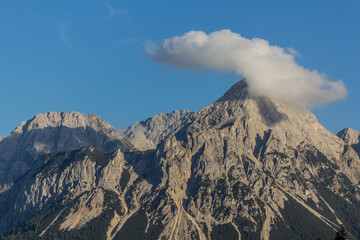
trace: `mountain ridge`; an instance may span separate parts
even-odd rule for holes
[[[126,140],[116,132],[116,130],[105,121],[95,115],[87,115],[76,112],[64,113],[51,112],[44,114],[38,114],[28,121],[24,121],[7,137],[2,139],[0,143],[0,151],[2,154],[0,157],[0,192],[10,188],[13,180],[25,173],[33,164],[37,165],[36,162],[37,157],[43,154],[57,151],[75,149],[86,146],[93,146],[106,151],[112,151],[119,147],[124,151],[130,147]]]
[[[154,144],[144,146],[143,151],[130,147],[126,149],[116,149],[110,153],[88,147],[44,155],[40,165],[16,180],[14,187],[0,195],[0,204],[8,207],[1,209],[0,234],[8,232],[4,239],[38,238],[43,239],[59,236],[63,238],[97,239],[163,239],[303,239],[332,238],[339,227],[344,224],[351,240],[360,236],[360,189],[360,160],[354,149],[347,143],[324,128],[311,112],[295,110],[266,98],[248,95],[246,81],[240,81],[228,90],[219,100],[195,113],[187,112],[174,112],[151,118],[128,129],[128,140],[134,134],[136,126],[142,125],[142,136]],[[19,214],[27,217],[18,220]],[[6,219],[12,219],[10,226]]]
[[[358,154],[360,157],[360,131],[349,128],[345,128],[337,133],[336,135],[340,138],[348,145],[352,147]]]
[[[171,133],[176,132],[183,127],[195,117],[196,113],[197,112],[193,112],[184,110],[177,110],[167,113],[159,113],[152,117],[144,121],[138,122],[132,125],[123,133],[124,137],[138,149],[143,150],[155,149],[162,139],[170,135]]]

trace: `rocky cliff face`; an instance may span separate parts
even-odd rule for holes
[[[113,151],[118,148],[124,151],[130,147],[126,140],[116,132],[116,130],[105,121],[94,115],[88,115],[75,112],[65,113],[50,112],[45,114],[38,114],[31,120],[22,122],[9,136],[0,141],[0,192],[9,189],[14,181],[28,170],[38,164],[36,160],[38,156],[43,154],[65,150],[76,149],[86,146],[92,146],[105,151]]]
[[[127,218],[136,212],[140,207],[138,196],[150,192],[151,186],[148,182],[137,174],[130,163],[136,165],[136,160],[141,157],[146,158],[147,154],[142,154],[138,157],[135,153],[124,153],[119,149],[110,154],[91,147],[87,147],[77,150],[49,154],[42,157],[43,163],[40,168],[31,170],[15,183],[12,189],[3,194],[2,203],[4,207],[1,212],[2,217],[0,224],[2,233],[16,226],[29,218],[37,223],[42,231],[33,235],[26,235],[21,239],[35,239],[39,238],[54,239],[54,232],[62,231],[66,232],[81,229],[89,222],[105,221],[105,225],[98,225],[96,230],[104,234],[102,238],[113,235],[122,227],[117,224],[124,224]],[[79,236],[86,239],[81,230],[81,234],[75,232],[72,237]],[[62,239],[67,237],[66,233],[56,235]],[[96,236],[95,232],[88,232],[89,235]],[[44,226],[43,230],[40,226]]]
[[[321,233],[324,228],[329,233],[345,222],[344,213],[337,207],[335,191],[342,199],[342,204],[349,200],[358,206],[359,190],[357,186],[360,174],[359,158],[353,152],[346,149],[343,142],[321,126],[310,112],[298,112],[264,98],[248,96],[246,82],[238,82],[225,95],[216,102],[200,111],[193,122],[163,143],[162,154],[159,160],[166,176],[170,191],[179,210],[176,215],[175,219],[187,216],[184,212],[188,213],[199,226],[196,231],[199,237],[211,238],[213,229],[224,229],[244,238],[267,239],[271,236],[275,239],[298,238],[302,236],[310,239],[318,233],[320,238],[330,238]],[[308,214],[308,216],[297,216],[298,220],[291,219],[293,208]],[[185,226],[177,222],[175,235],[184,233]],[[316,226],[305,226],[310,219]],[[304,233],[308,227],[313,230]],[[351,193],[346,189],[351,188]],[[328,202],[331,198],[332,204]]]
[[[194,119],[196,112],[187,111],[183,110],[176,110],[169,113],[160,113],[151,118],[149,118],[145,121],[138,122],[129,127],[124,133],[124,137],[136,147],[140,150],[144,150],[155,149],[157,145],[162,140],[168,136],[176,132]]]
[[[352,147],[358,154],[360,157],[360,131],[355,130],[350,128],[346,128],[337,133],[337,136],[342,139],[345,143]]]
[[[41,166],[32,169],[16,181],[12,189],[0,195],[1,213],[0,232],[6,235],[4,239],[44,238],[81,239],[318,239],[332,239],[340,225],[344,225],[353,240],[360,236],[360,160],[353,148],[321,126],[313,115],[307,111],[299,112],[265,98],[248,95],[246,81],[239,81],[222,98],[197,113],[179,112],[158,116],[138,124],[144,128],[143,139],[153,142],[152,150],[141,151],[130,148],[126,151],[119,149],[109,153],[91,147],[48,154],[41,157]],[[129,139],[135,131],[133,126],[127,133]],[[176,120],[170,124],[168,118]]]

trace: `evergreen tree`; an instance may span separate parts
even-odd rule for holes
[[[346,236],[347,235],[345,230],[343,226],[337,231],[336,235],[335,240],[345,240],[347,239]]]

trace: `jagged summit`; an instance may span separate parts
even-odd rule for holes
[[[219,99],[216,102],[230,101],[242,99],[247,99],[245,98],[249,97],[248,86],[246,79],[243,79],[233,85],[232,86],[228,91],[226,91],[224,95]]]
[[[308,142],[315,146],[331,159],[337,158],[343,151],[343,142],[339,140],[336,136],[323,127],[309,110],[305,109],[301,110],[293,108],[286,104],[274,101],[266,97],[250,95],[248,90],[248,86],[245,80],[241,80],[233,85],[219,100],[199,111],[196,118],[195,122],[200,122],[199,125],[221,128],[224,126],[240,126],[239,132],[246,131],[243,136],[247,139],[254,139],[258,136],[265,137],[267,132],[271,132],[271,134],[274,138],[279,139],[278,146],[289,146],[296,147],[302,142]]]
[[[350,144],[350,145],[359,143],[360,139],[360,132],[359,130],[355,130],[351,128],[346,128],[335,134],[348,144]]]
[[[40,113],[36,114],[33,118],[27,121],[22,122],[14,131],[14,133],[22,133],[33,130],[38,129],[42,129],[52,127],[57,127],[61,126],[62,127],[77,128],[84,127],[82,128],[91,127],[100,130],[104,131],[104,130],[108,131],[108,134],[112,135],[116,134],[113,127],[111,126],[105,121],[98,116],[94,114],[89,115],[76,112],[68,112],[70,113],[62,112],[49,112],[47,113]]]
[[[14,165],[3,166],[20,175],[22,166],[33,164],[31,169],[18,178],[11,189],[0,195],[0,221],[0,235],[11,229],[7,238],[40,239],[66,238],[89,239],[241,239],[331,239],[341,225],[346,226],[351,240],[360,235],[360,187],[360,159],[353,149],[342,140],[324,128],[310,111],[298,111],[284,104],[260,96],[249,96],[245,80],[235,83],[219,100],[197,112],[177,111],[158,115],[133,125],[125,134],[130,141],[140,140],[135,151],[124,151],[120,148],[111,154],[102,151],[112,143],[123,142],[118,138],[111,140],[113,129],[97,118],[77,113],[56,113],[42,114],[23,124],[9,137],[0,142],[0,157],[9,156],[7,151],[12,148],[25,155],[13,155]],[[26,158],[36,148],[38,153],[77,146],[85,144],[95,147],[51,153],[36,166]],[[2,149],[3,143],[13,141]]]
[[[337,136],[342,139],[345,143],[351,146],[358,154],[360,157],[360,132],[359,130],[355,130],[351,128],[345,128],[337,133]]]
[[[50,113],[39,114],[27,121],[23,121],[9,136],[0,141],[0,192],[9,188],[14,180],[28,170],[35,163],[38,156],[48,153],[81,148],[81,147],[92,146],[104,151],[111,152],[118,148],[124,151],[131,149],[131,145],[121,136],[120,136],[112,126],[96,115],[88,115],[75,112],[66,113],[64,112],[48,112]]]
[[[123,143],[121,147],[124,150],[129,147],[123,137],[119,135],[115,129],[108,123],[95,114],[88,115],[77,112],[49,112],[36,114],[33,118],[27,121],[23,121],[11,134],[10,136],[4,139],[4,143],[18,138],[22,140],[22,141],[31,140],[29,143],[36,152],[42,152],[47,153],[55,151],[59,151],[69,149],[75,149],[86,146],[94,146],[106,151],[113,151],[116,147],[105,147],[103,143],[116,139],[122,141]],[[97,133],[98,134],[103,137],[97,138]]]
[[[138,122],[129,127],[124,133],[125,138],[139,150],[144,150],[155,149],[157,145],[162,140],[166,137],[176,132],[182,128],[187,124],[193,120],[197,113],[195,112],[183,110],[177,110],[167,113],[159,113],[152,117],[144,121]]]
[[[285,105],[277,103],[267,97],[252,95],[249,92],[248,85],[245,78],[232,86],[221,98],[217,100],[214,104],[221,104],[227,102],[229,103],[229,107],[231,111],[237,108],[236,104],[237,105],[241,104],[244,109],[245,105],[251,104],[255,104],[258,110],[259,115],[260,115],[263,122],[268,126],[273,126],[285,120],[289,120],[289,119],[285,112],[292,111],[292,109]],[[286,110],[282,112],[278,110],[280,107]]]

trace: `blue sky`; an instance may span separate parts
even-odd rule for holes
[[[235,73],[219,73],[214,71],[182,70],[166,66],[154,62],[145,55],[145,45],[150,40],[160,45],[163,39],[182,35],[191,30],[198,30],[209,33],[223,29],[228,29],[250,39],[255,37],[266,39],[270,44],[285,48],[292,47],[302,54],[296,59],[299,64],[311,70],[316,69],[335,81],[342,79],[348,91],[346,100],[323,105],[312,110],[322,124],[332,132],[336,132],[346,127],[360,129],[360,91],[360,1],[339,1],[326,0],[278,1],[138,1],[66,0],[60,1],[36,0],[32,1],[0,0],[0,136],[7,136],[21,121],[30,119],[37,113],[52,111],[74,111],[97,114],[117,128],[123,128],[135,122],[148,118],[159,112],[167,112],[177,109],[198,110],[210,104],[222,95],[231,85],[241,79]]]

